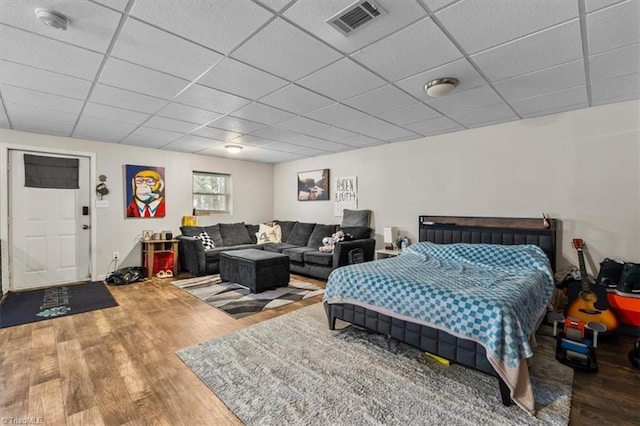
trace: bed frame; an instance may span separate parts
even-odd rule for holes
[[[385,335],[451,361],[483,372],[498,378],[500,394],[503,404],[510,405],[511,401],[509,388],[496,372],[487,359],[484,347],[473,341],[456,337],[444,331],[420,324],[402,320],[353,304],[330,304],[324,303],[330,329],[334,331],[336,319],[340,319],[350,323]],[[556,230],[557,224],[555,219],[547,219],[545,224],[544,219],[522,218],[504,218],[441,216],[419,216],[419,241],[427,241],[441,244],[460,243],[511,244],[532,244],[541,248],[548,255],[552,268],[555,268],[556,246]]]

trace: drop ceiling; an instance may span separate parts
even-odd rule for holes
[[[386,13],[346,37],[325,22],[354,1],[282,0],[179,1],[107,0],[84,1],[0,0],[0,127],[19,130],[167,150],[274,163],[380,145],[598,105],[640,98],[640,1],[570,0],[505,0],[497,1],[377,0]],[[429,98],[422,89],[427,81],[444,77],[458,78],[459,86],[446,97]],[[34,10],[37,6],[63,13],[69,20],[68,31],[59,31],[37,21]],[[239,155],[228,154],[223,148],[230,143],[245,147]]]

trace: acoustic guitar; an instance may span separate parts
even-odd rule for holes
[[[570,282],[568,286],[568,295],[569,301],[566,309],[565,316],[574,318],[586,323],[593,321],[603,324],[608,332],[612,331],[618,327],[618,320],[613,313],[608,307],[606,292],[606,288],[599,285],[591,285],[590,281],[588,277],[584,260],[584,243],[582,239],[573,239],[573,246],[577,250],[579,262],[581,280]]]

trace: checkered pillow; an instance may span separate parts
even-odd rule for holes
[[[211,249],[215,248],[214,242],[210,237],[207,232],[203,232],[199,234],[201,235],[195,236],[195,238],[202,240],[203,245],[205,250],[207,249]]]

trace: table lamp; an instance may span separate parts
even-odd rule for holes
[[[385,226],[383,235],[384,237],[385,249],[392,250],[394,249],[393,245],[397,237],[397,227],[393,226]]]

